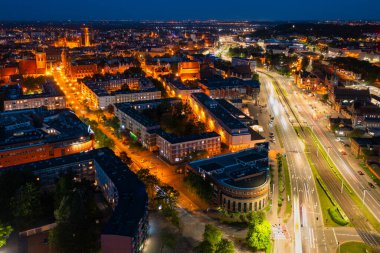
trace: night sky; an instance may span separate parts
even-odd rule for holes
[[[246,20],[312,20],[363,19],[380,20],[380,0],[265,0],[195,0],[100,0],[2,0],[0,6],[0,20],[81,20],[174,20],[197,19]]]

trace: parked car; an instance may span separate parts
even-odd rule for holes
[[[368,182],[368,185],[373,189],[375,189],[375,186],[370,182]]]
[[[360,175],[364,175],[365,174],[361,171],[358,171],[359,176]]]

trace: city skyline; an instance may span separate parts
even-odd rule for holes
[[[380,4],[363,0],[360,5],[351,0],[300,4],[296,1],[251,3],[240,1],[234,5],[228,2],[163,2],[123,3],[113,0],[104,3],[97,0],[53,2],[15,0],[2,4],[0,19],[15,21],[0,21],[0,206],[0,252],[59,253],[188,253],[247,253],[252,252],[285,253],[380,253],[380,70],[380,21],[372,21]],[[292,18],[287,21],[253,21],[267,19]],[[365,20],[348,19],[365,15]],[[296,20],[321,18],[325,21]]]
[[[331,1],[323,0],[316,3],[301,3],[297,0],[287,1],[256,2],[242,1],[238,4],[232,4],[227,1],[211,1],[205,2],[197,0],[190,3],[174,3],[169,1],[161,2],[152,1],[138,2],[121,2],[116,0],[112,0],[105,2],[97,0],[93,1],[83,1],[77,2],[72,0],[68,0],[63,2],[31,2],[24,0],[18,0],[11,2],[3,3],[0,12],[0,21],[14,21],[18,20],[43,21],[60,21],[67,20],[80,21],[103,20],[131,20],[135,21],[144,20],[206,20],[210,19],[227,20],[287,21],[326,20],[379,20],[380,16],[378,11],[380,8],[380,2],[376,2],[371,0],[358,1],[352,0],[345,1],[341,0],[335,1]],[[14,6],[23,6],[16,13]]]

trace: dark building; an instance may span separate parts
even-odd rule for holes
[[[101,189],[105,198],[113,209],[113,213],[110,219],[106,223],[101,233],[101,247],[103,253],[137,253],[142,251],[147,234],[148,224],[148,211],[147,207],[148,199],[144,184],[136,176],[109,148],[102,148],[83,153],[64,156],[60,158],[55,158],[6,168],[1,171],[11,171],[15,170],[30,171],[37,176],[43,187],[53,187],[58,177],[58,176],[69,172],[78,177],[94,181]]]

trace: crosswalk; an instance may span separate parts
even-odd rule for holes
[[[275,224],[276,225],[272,225],[272,238],[275,240],[286,240],[290,238],[287,228],[283,224],[283,226]]]

